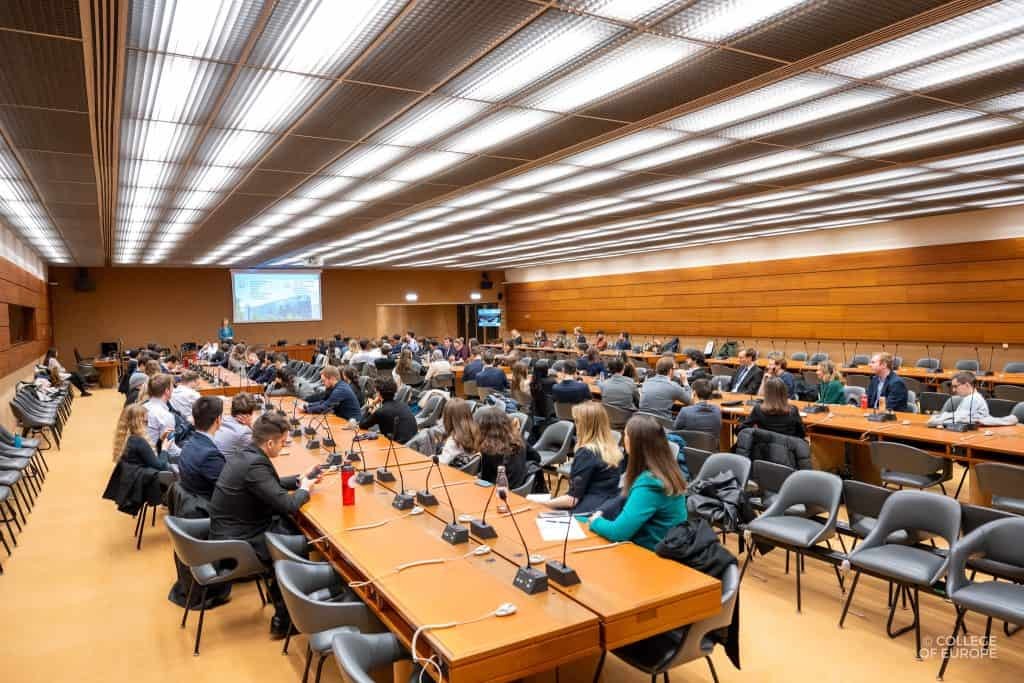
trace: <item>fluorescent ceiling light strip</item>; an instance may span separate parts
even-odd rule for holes
[[[187,189],[211,192],[221,192],[237,181],[241,174],[239,170],[235,168],[219,166],[199,166],[190,171],[183,184]]]
[[[329,81],[287,72],[245,69],[233,87],[221,117],[224,128],[254,131],[279,132],[288,127],[305,110],[314,99],[328,88]]]
[[[187,150],[198,131],[198,126],[158,121],[146,121],[134,119],[127,119],[122,130],[121,148],[123,158],[165,162],[175,162],[182,161]]]
[[[596,58],[570,73],[554,81],[526,99],[524,103],[528,107],[567,113],[640,82],[686,59],[705,51],[703,47],[687,41],[648,34],[641,34]]]
[[[1002,68],[1024,61],[1024,35],[1018,35],[962,53],[952,55],[882,79],[883,83],[907,90],[918,91],[961,80],[980,74],[990,73]]]
[[[448,140],[436,145],[443,149],[470,154],[477,154],[536,129],[558,117],[558,114],[531,109],[509,108],[490,115]]]
[[[989,40],[997,36],[1024,26],[1024,4],[1018,0],[1009,0],[987,6],[915,32],[826,65],[823,69],[856,78],[867,79],[950,52],[958,51],[969,45]]]
[[[701,132],[719,128],[742,120],[747,119],[837,90],[849,84],[848,80],[834,76],[810,73],[804,73],[764,87],[751,92],[670,120],[663,125],[668,128],[688,132]]]
[[[687,16],[686,28],[683,34],[688,37],[715,43],[723,42],[731,37],[757,27],[776,15],[796,6],[803,4],[808,0],[759,0],[752,2],[741,0],[716,0],[712,2],[699,3],[683,11]],[[624,5],[631,0],[617,0]]]
[[[1024,92],[1016,92],[1002,96],[971,103],[970,107],[981,109],[992,113],[1015,112],[1024,109]]]
[[[340,216],[353,211],[364,206],[364,202],[345,200],[341,200],[321,205],[314,210],[314,215],[323,216],[332,218]]]
[[[717,167],[699,174],[702,178],[715,179],[721,179],[750,173],[778,166],[793,164],[810,158],[821,157],[817,152],[795,149],[766,155],[745,161]]]
[[[224,75],[226,67],[216,64],[186,57],[129,51],[127,56],[126,75],[131,81],[125,90],[124,116],[145,120],[157,120],[176,123],[199,123],[208,113],[208,106],[202,110],[196,106],[205,102],[210,91],[216,87],[220,80],[219,75]]]
[[[962,109],[952,109],[870,129],[862,132],[845,135],[812,145],[815,150],[826,152],[832,152],[843,151],[867,144],[871,144],[898,137],[930,130],[943,126],[979,118],[983,114]]]
[[[387,128],[379,137],[381,142],[404,146],[415,147],[437,138],[453,130],[480,114],[488,108],[489,104],[471,100],[434,96],[413,109]]]
[[[732,178],[735,182],[748,183],[760,183],[778,178],[800,174],[824,168],[850,163],[852,160],[847,158],[834,156],[824,156],[797,163],[783,165],[756,173]]]
[[[495,201],[488,202],[485,206],[495,210],[502,210],[519,206],[532,202],[551,198],[550,194],[535,192],[519,192]]]
[[[916,199],[920,201],[931,201],[958,198],[970,199],[977,194],[983,194],[1020,188],[1022,186],[995,180],[990,181],[980,181],[976,183],[967,183],[950,186],[946,188],[936,188],[927,191],[895,194],[891,197],[905,199]]]
[[[219,130],[212,134],[213,141],[205,155],[205,161],[210,165],[241,168],[248,166],[270,146],[274,138],[271,134],[242,130]]]
[[[445,207],[461,208],[471,206],[506,196],[509,192],[498,189],[490,189],[485,188],[474,190],[448,199],[442,200],[442,205]]]
[[[876,180],[875,182],[861,183],[855,186],[842,188],[838,192],[848,192],[857,193],[864,192],[883,191],[902,186],[930,182],[935,180],[952,178],[953,174],[942,172],[918,172],[918,173],[899,178],[883,180]]]
[[[625,174],[621,171],[610,169],[588,171],[560,181],[546,185],[542,188],[544,192],[554,193],[567,192],[571,192],[582,188],[601,183],[620,177]]]
[[[305,183],[297,190],[292,194],[297,197],[315,199],[325,199],[350,186],[356,182],[355,179],[342,176],[316,176]]]
[[[553,181],[583,171],[580,167],[566,165],[552,164],[529,170],[523,173],[499,180],[493,183],[495,187],[508,190],[522,190]]]
[[[390,180],[377,180],[363,183],[354,190],[344,195],[344,199],[352,201],[367,202],[380,198],[398,191],[407,186],[407,183]]]
[[[177,176],[181,166],[177,164],[171,164],[155,161],[149,161],[138,159],[128,159],[123,162],[122,185],[131,185],[145,187],[164,188],[170,186]]]
[[[467,155],[441,151],[424,151],[399,164],[383,174],[384,178],[406,182],[414,182],[437,174],[444,170],[456,165],[469,158]]]
[[[155,5],[152,11],[152,23],[141,22],[130,26],[130,45],[137,45],[151,50],[211,59],[228,59],[232,45],[231,36],[237,25],[256,20],[259,8],[257,3],[233,1],[201,2],[175,2],[171,0],[159,0],[148,4]]]
[[[957,168],[961,166],[982,162],[986,162],[1007,159],[1019,159],[1024,157],[1024,144],[1018,144],[986,151],[963,154],[937,161],[921,163],[925,167],[942,169],[949,168]]]
[[[360,145],[332,164],[324,173],[332,175],[361,178],[370,176],[399,159],[409,154],[411,150],[401,147],[386,145]]]
[[[860,157],[881,157],[911,149],[949,142],[957,139],[994,132],[1002,129],[1019,125],[1018,122],[1000,119],[986,119],[977,121],[971,121],[947,127],[942,129],[929,131],[889,141],[848,150],[847,154]]]
[[[657,167],[687,158],[701,155],[707,152],[724,147],[732,143],[728,140],[717,138],[699,138],[689,140],[635,157],[614,163],[613,168],[634,172]]]
[[[680,132],[657,128],[648,128],[605,143],[563,159],[564,163],[588,167],[600,166],[656,148],[661,148],[667,145],[681,140],[685,136]]]
[[[826,97],[815,101],[766,115],[741,124],[724,129],[720,134],[726,137],[736,139],[750,139],[762,137],[792,128],[838,115],[842,115],[889,100],[896,96],[896,92],[872,88],[860,88]]]
[[[914,167],[901,167],[862,175],[823,183],[819,183],[803,188],[811,191],[848,189],[857,186],[876,182],[891,181],[910,176],[915,176],[924,173],[923,169]],[[908,182],[916,182],[912,180]]]
[[[1016,205],[1024,203],[1024,194],[1011,196],[976,202],[966,202],[970,206],[991,208]]]
[[[692,197],[715,192],[737,186],[731,183],[725,182],[708,182],[695,187],[678,190],[645,198],[655,202],[663,202],[676,201]]]

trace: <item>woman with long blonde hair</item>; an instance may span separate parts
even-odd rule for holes
[[[567,494],[552,499],[546,503],[549,507],[563,509],[570,508],[579,513],[590,513],[618,494],[623,455],[618,443],[618,438],[612,432],[607,414],[602,404],[596,400],[575,404],[572,411],[577,433],[577,447],[572,460],[569,478],[569,490]]]
[[[145,405],[134,403],[124,407],[118,421],[113,446],[113,461],[138,465],[160,470],[169,470],[167,454],[162,452],[158,455],[146,437],[148,413]],[[169,434],[165,433],[161,437],[161,445]],[[163,451],[162,447],[157,449]]]

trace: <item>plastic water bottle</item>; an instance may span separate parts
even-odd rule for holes
[[[496,488],[496,494],[501,491],[504,490],[507,494],[509,490],[509,483],[506,471],[506,468],[503,464],[498,467],[495,484]],[[501,500],[499,495],[498,503],[496,508],[499,513],[505,513],[509,512],[509,508],[507,504]]]

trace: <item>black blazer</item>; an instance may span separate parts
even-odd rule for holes
[[[882,396],[886,398],[886,409],[901,412],[907,412],[909,397],[907,387],[902,379],[892,371],[888,376],[882,389]],[[877,376],[872,376],[867,390],[868,404],[870,408],[876,408],[879,380]]]
[[[783,435],[805,438],[805,430],[797,406],[789,406],[789,412],[783,415],[769,414],[763,411],[761,405],[755,405],[750,414],[740,425],[740,430],[751,427],[756,427]]]
[[[210,540],[237,539],[252,541],[273,527],[275,516],[292,516],[309,500],[309,494],[304,490],[298,490],[298,476],[292,476],[281,480],[267,455],[253,443],[228,462],[223,469],[214,490],[210,506],[211,523]]]
[[[730,391],[740,393],[753,395],[757,393],[760,387],[763,376],[763,370],[759,366],[753,365],[743,378],[742,383],[738,382],[743,368],[737,367],[736,373],[730,386]]]
[[[368,429],[373,426],[378,426],[381,434],[403,444],[414,436],[418,429],[415,417],[407,404],[392,400],[382,402],[376,411],[367,414],[360,423],[360,429]],[[396,417],[398,421],[396,433],[395,424]]]
[[[183,445],[179,459],[179,478],[180,484],[187,492],[209,500],[212,496],[217,482],[226,462],[225,458],[209,435],[198,431]]]

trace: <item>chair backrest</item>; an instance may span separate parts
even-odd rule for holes
[[[713,453],[704,463],[695,479],[709,479],[723,472],[731,471],[741,489],[745,488],[746,484],[749,479],[751,467],[751,460],[743,456],[731,453]]]
[[[711,452],[717,451],[719,444],[719,437],[706,432],[694,430],[669,430],[667,434],[674,434],[682,438],[687,446]]]
[[[791,355],[791,359],[794,361],[806,361],[809,355],[805,352],[796,352]]]
[[[829,360],[829,354],[825,352],[819,352],[810,356],[806,364],[812,365],[816,365],[824,361]]]
[[[423,376],[417,370],[409,370],[398,374],[403,383],[407,385],[417,386],[423,382]]]
[[[662,668],[666,671],[670,668],[708,656],[710,652],[707,643],[709,633],[729,626],[733,619],[733,613],[736,607],[740,585],[740,573],[738,565],[734,563],[727,567],[721,579],[721,608],[719,612],[688,627],[683,643],[677,650],[671,661]]]
[[[312,634],[344,626],[352,626],[361,631],[380,630],[372,627],[379,623],[363,602],[338,602],[317,599],[320,591],[337,583],[337,575],[328,564],[314,565],[282,560],[274,563],[274,572],[293,626],[301,633]]]
[[[430,384],[430,388],[445,389],[451,388],[454,382],[454,374],[450,373],[438,373],[432,377]]]
[[[933,474],[944,467],[947,461],[941,457],[933,455],[923,450],[901,443],[882,441],[872,441],[869,445],[873,464],[881,470],[920,475],[928,475]]]
[[[819,379],[815,370],[803,370],[801,373],[804,383],[808,387],[816,387],[820,384]]]
[[[1024,518],[1014,517],[992,521],[967,534],[952,550],[949,563],[948,593],[955,601],[957,592],[974,580],[967,580],[964,569],[969,560],[980,555],[984,559],[1008,565],[1017,572],[1024,570],[1024,545],[1019,540],[1024,537]],[[1016,586],[1018,593],[1009,603],[1003,602],[1009,610],[1021,614],[1020,604],[1024,596],[1024,587]],[[994,602],[1000,599],[993,597],[989,599]],[[1002,600],[1006,600],[1006,596],[1002,595]]]
[[[605,411],[608,417],[610,425],[612,429],[623,429],[625,425],[635,412],[631,410],[627,410],[614,406],[606,404],[602,404]]]
[[[920,411],[919,406],[917,400],[917,392],[913,390],[908,390],[907,395],[907,407],[909,412],[914,413],[919,413]]]
[[[1009,416],[1012,412],[1017,403],[1014,401],[1006,399],[992,398],[988,398],[987,401],[990,416],[999,418]]]
[[[709,366],[712,376],[725,376],[731,378],[735,376],[736,368],[732,366],[714,363],[710,363]]]
[[[1015,516],[1013,514],[987,507],[965,503],[961,503],[962,517],[961,531],[963,535],[967,535],[976,529],[988,523],[997,519],[1011,518]]]
[[[477,385],[475,380],[465,380],[463,384],[465,395],[471,398],[478,398]]]
[[[491,387],[481,387],[477,386],[477,397],[482,400],[486,399],[487,396],[491,394],[500,394],[499,391]]]
[[[849,522],[851,526],[856,525],[866,519],[877,519],[885,502],[892,493],[891,489],[856,480],[848,479],[843,481],[843,495]]]
[[[767,496],[778,494],[784,483],[796,470],[785,465],[766,460],[760,459],[753,462],[750,478],[760,489],[763,503]]]
[[[863,354],[858,354],[853,356],[850,360],[850,364],[855,366],[859,366],[868,365],[870,362],[870,356]]]
[[[962,397],[957,395],[948,397],[946,401],[941,408],[941,412],[951,412],[955,411],[962,399]]]
[[[672,429],[674,425],[674,421],[670,418],[665,417],[657,414],[645,411],[637,411],[636,415],[644,415],[652,418],[658,422],[664,429],[668,430]]]
[[[846,375],[846,382],[848,386],[855,386],[863,388],[866,390],[870,384],[870,377],[869,375],[854,373],[850,373]]]
[[[571,422],[560,420],[548,426],[534,445],[535,450],[558,450],[572,434],[574,425]]]
[[[374,683],[377,679],[371,675],[373,671],[402,660],[409,658],[408,653],[395,636],[390,633],[369,633],[341,632],[333,637],[332,648],[337,665],[344,674],[345,680],[354,683]],[[409,680],[419,680],[416,676],[417,671],[415,667],[412,675]]]
[[[828,514],[828,519],[818,537],[823,538],[830,534],[836,526],[838,508],[842,497],[843,487],[842,479],[833,473],[815,470],[798,470],[786,478],[772,507],[781,516],[788,509],[797,505],[804,505],[810,511],[820,510]]]
[[[526,412],[530,412],[532,405],[532,397],[529,392],[525,392],[519,389],[512,389],[510,393],[512,398],[517,402],[522,410]]]
[[[306,537],[301,535],[290,535],[267,532],[264,535],[269,553],[272,561],[286,560],[308,564],[324,564],[310,561],[307,556],[309,547]]]
[[[510,489],[510,492],[521,496],[525,496],[532,492],[534,481],[537,473],[534,473],[529,475],[522,485],[514,489]]]
[[[401,403],[407,403],[412,393],[412,388],[408,384],[404,384],[403,386],[398,389],[395,395],[395,401]]]
[[[893,363],[892,367],[895,371],[902,367],[903,361],[903,357],[897,355],[893,357]]]
[[[712,389],[719,391],[728,391],[733,379],[731,376],[721,375],[714,375],[711,379]]]
[[[686,464],[692,479],[696,478],[696,475],[700,472],[706,461],[712,455],[711,451],[686,446],[683,451],[686,459]]]
[[[1005,373],[1024,373],[1024,362],[1016,361],[1005,363],[1003,371]]]
[[[960,359],[955,362],[955,370],[977,372],[980,370],[980,362],[976,359]]]
[[[1011,414],[1018,418],[1020,422],[1024,423],[1024,401],[1023,401],[1016,404]]]
[[[950,546],[954,545],[959,535],[962,513],[959,503],[951,497],[915,490],[900,490],[892,493],[884,503],[876,526],[872,531],[862,548],[883,544],[888,536],[894,531],[903,530],[924,532],[941,537]]]
[[[919,394],[918,397],[920,412],[929,414],[932,413],[940,412],[950,397],[946,394],[938,392],[926,391]]]
[[[861,401],[861,397],[865,396],[866,390],[864,387],[856,386],[844,386],[844,392],[845,402],[850,405],[859,406]]]
[[[907,377],[902,378],[906,387],[908,391],[912,391],[918,394],[922,393],[925,389],[925,386],[919,381],[913,378]]]
[[[992,494],[992,507],[999,509],[1006,509],[1014,513],[1024,507],[1024,467],[1000,462],[982,462],[975,465],[974,474],[981,489]]]
[[[476,476],[480,472],[482,460],[482,456],[478,454],[472,457],[472,459],[466,464],[459,468],[464,473]]]
[[[916,361],[915,366],[919,368],[934,369],[939,369],[941,364],[939,359],[935,358],[928,357],[926,358],[920,358]]]
[[[1010,400],[1016,403],[1024,401],[1024,387],[1015,385],[997,385],[994,389],[994,397],[996,398]]]
[[[529,417],[525,412],[518,412],[509,413],[508,416],[513,419],[517,421],[519,425],[520,431],[526,431],[529,427]]]
[[[573,420],[572,409],[574,404],[565,403],[556,401],[554,404],[555,415],[560,420]]]

